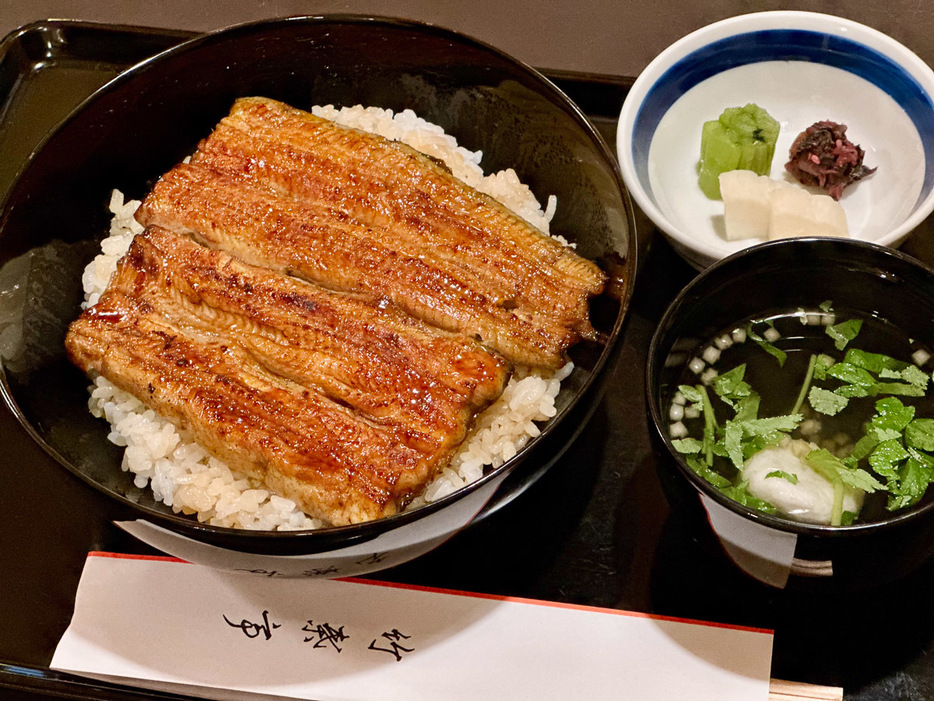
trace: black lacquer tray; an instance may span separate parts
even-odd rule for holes
[[[843,687],[846,700],[934,699],[934,563],[888,589],[848,595],[816,595],[806,589],[772,590],[743,576],[700,534],[693,533],[669,510],[657,481],[645,412],[643,374],[649,339],[667,304],[694,273],[637,212],[641,264],[621,358],[604,398],[579,438],[547,473],[525,472],[508,484],[478,522],[433,552],[406,565],[379,573],[376,578],[421,585],[624,609],[775,630],[772,677]],[[4,483],[0,496],[4,516],[0,569],[0,696],[4,698],[168,699],[174,696],[99,683],[51,671],[48,667],[55,647],[68,624],[85,555],[92,550],[154,554],[115,526],[116,506],[51,460],[4,407],[0,414]],[[191,36],[187,33],[156,29],[51,21],[30,25],[8,36],[0,45],[0,194],[8,188],[29,152],[55,124],[92,91],[125,68]],[[545,71],[582,109],[611,144],[615,142],[615,121],[632,79]],[[907,253],[934,264],[934,224],[930,220],[902,247]]]

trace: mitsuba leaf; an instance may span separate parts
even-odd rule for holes
[[[684,454],[690,454],[699,453],[703,446],[702,442],[694,438],[686,438],[672,440],[672,445],[677,452]]]
[[[784,416],[742,420],[736,419],[727,422],[724,427],[723,440],[717,445],[722,445],[733,465],[740,469],[749,457],[762,449],[779,444],[790,431],[794,430],[803,417],[799,414]]]
[[[850,469],[843,466],[838,475],[842,482],[847,485],[870,493],[881,490],[882,491],[886,490],[886,485],[880,482],[868,472],[862,469]]]
[[[771,478],[780,478],[785,480],[794,485],[798,485],[798,478],[796,474],[790,473],[783,470],[776,470],[766,474],[765,477],[766,479]]]
[[[908,451],[912,458],[918,461],[923,466],[934,474],[934,456],[929,455],[913,448],[908,448]]]
[[[867,435],[871,434],[876,438],[876,442],[879,443],[891,440],[899,440],[902,436],[902,432],[893,429],[870,425],[867,431]]]
[[[873,393],[872,386],[868,387],[856,385],[843,385],[833,390],[833,393],[840,397],[851,398],[857,398],[870,396]]]
[[[928,418],[919,418],[911,421],[906,427],[904,433],[906,445],[926,451],[934,451],[934,419]]]
[[[789,432],[795,429],[803,418],[801,414],[791,414],[779,416],[755,419],[743,422],[744,432],[750,435],[764,435],[776,431]]]
[[[724,430],[723,444],[727,454],[735,467],[742,468],[744,463],[744,457],[742,441],[744,431],[742,422],[734,420],[726,423]]]
[[[908,363],[897,360],[887,355],[868,352],[857,349],[847,349],[843,362],[858,366],[878,375],[884,370],[900,371],[907,367]]]
[[[825,327],[826,334],[834,341],[835,347],[839,350],[843,350],[850,341],[857,337],[862,325],[862,321],[858,319],[851,319],[832,326]]]
[[[695,472],[715,487],[722,490],[731,486],[730,480],[716,472],[701,460],[694,456],[687,456],[685,460],[689,467]]]
[[[815,411],[832,417],[848,405],[848,398],[832,391],[817,387],[812,387],[809,392],[808,396],[808,400],[811,406]]]
[[[846,485],[860,489],[867,492],[872,492],[885,489],[886,487],[865,470],[848,468],[844,462],[825,449],[811,450],[805,457],[806,463],[821,474],[832,481],[838,479]]]
[[[899,372],[901,379],[924,390],[927,388],[929,377],[923,370],[914,365],[908,365],[905,369]]]
[[[708,395],[705,389],[702,385],[697,385],[697,389],[701,396],[703,411],[704,422],[703,439],[703,451],[708,465],[712,465],[713,449],[716,439],[717,421]]]
[[[876,410],[876,414],[871,420],[872,425],[881,429],[892,429],[901,433],[914,418],[915,408],[911,406],[906,406],[898,399],[894,397],[887,397],[877,401],[875,405]]]
[[[934,466],[927,465],[912,455],[898,471],[898,490],[890,495],[887,506],[891,511],[916,504],[923,496],[928,486],[934,479]]]
[[[725,373],[718,375],[713,381],[714,390],[721,399],[729,405],[733,407],[733,401],[747,397],[752,393],[751,387],[743,379],[746,367],[744,363]]]
[[[777,433],[778,440],[774,440],[775,437],[757,436],[750,437],[744,440],[742,445],[743,449],[743,457],[744,461],[749,460],[752,456],[768,447],[772,447],[780,443],[785,434]],[[771,441],[767,438],[773,438]]]
[[[876,379],[865,369],[851,363],[843,362],[837,363],[827,370],[827,375],[845,383],[865,387],[869,387],[876,383]]]
[[[870,394],[875,395],[884,395],[882,394],[905,396],[912,396],[919,397],[925,395],[925,389],[915,384],[900,383],[896,382],[884,383],[880,382],[873,385],[870,389]]]
[[[777,509],[769,502],[753,495],[748,489],[748,483],[744,481],[739,484],[724,488],[719,491],[735,501],[747,507],[768,513],[776,513]]]
[[[688,385],[680,385],[678,388],[687,401],[697,404],[702,403],[702,395],[695,387]]]
[[[848,457],[844,458],[843,461],[848,467],[855,467],[858,462],[868,456],[879,443],[889,438],[883,439],[875,428],[871,426],[868,431],[858,440],[851,453]]]
[[[734,420],[741,421],[746,421],[758,418],[758,412],[760,404],[760,399],[759,395],[753,392],[750,396],[740,399],[735,406],[735,416]]]
[[[835,365],[835,360],[830,356],[825,354],[821,354],[817,356],[813,371],[813,379],[819,381],[825,380],[827,376],[827,371]]]
[[[899,440],[888,440],[878,444],[869,456],[869,463],[875,472],[891,481],[897,482],[899,478],[896,467],[910,456]]]
[[[760,347],[765,351],[777,359],[780,366],[783,367],[787,357],[787,353],[772,344],[754,331],[751,325],[747,327],[747,335]]]
[[[896,370],[884,368],[878,373],[880,379],[895,380],[902,380],[918,388],[923,391],[926,390],[929,378],[927,374],[915,365],[907,365],[904,369]]]

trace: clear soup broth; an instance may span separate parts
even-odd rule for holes
[[[837,309],[827,302],[818,309],[784,311],[747,319],[704,339],[680,339],[665,365],[683,367],[675,386],[669,387],[664,407],[669,413],[669,432],[676,449],[699,474],[728,495],[746,505],[795,520],[836,526],[876,521],[932,498],[927,486],[934,478],[934,395],[931,387],[932,349],[884,320],[843,308]],[[799,495],[815,472],[828,482],[835,497],[842,500],[841,489],[862,503],[857,509],[852,501],[836,503],[837,519],[829,522],[798,514],[788,504],[774,503],[773,493]],[[800,471],[783,467],[794,463],[783,458],[764,480],[747,476],[754,456],[765,449],[796,445],[799,453],[808,454]],[[865,475],[838,471],[843,468],[863,471]],[[777,492],[773,480],[785,481]],[[764,494],[758,485],[773,487]],[[797,440],[811,444],[805,451]]]

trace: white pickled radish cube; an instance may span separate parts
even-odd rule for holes
[[[734,170],[722,173],[719,177],[721,194],[724,206],[725,235],[727,240],[737,240],[749,238],[768,238],[771,209],[770,198],[773,182],[768,176],[760,176],[749,170]]]
[[[814,236],[848,237],[848,230],[845,212],[840,204],[827,195],[810,194],[805,190],[793,185],[783,183],[771,191],[771,213],[768,238],[771,240],[791,237]]]

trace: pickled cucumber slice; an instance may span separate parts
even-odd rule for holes
[[[740,169],[750,170],[759,175],[769,174],[780,125],[766,111],[752,102],[742,107],[726,108],[718,119],[705,122],[702,129],[700,160],[698,164],[698,184],[709,199],[720,199],[719,175],[724,172]]]

